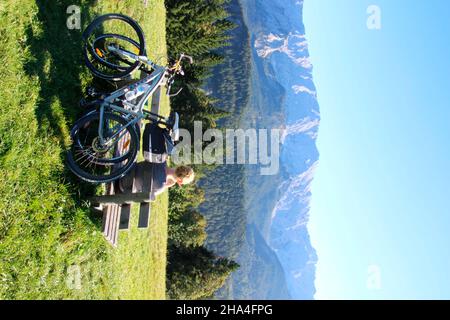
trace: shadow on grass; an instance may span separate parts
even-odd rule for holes
[[[69,128],[82,111],[79,106],[79,102],[83,95],[82,84],[90,81],[83,79],[84,60],[82,54],[82,35],[83,27],[93,19],[89,7],[95,4],[96,0],[35,0],[38,7],[37,18],[41,26],[40,30],[35,30],[30,26],[26,31],[26,41],[33,57],[25,65],[25,72],[31,76],[38,76],[40,83],[40,89],[38,102],[35,111],[40,129],[43,133],[59,142],[63,150],[67,149]],[[68,181],[75,201],[80,204],[87,195],[92,195],[95,191],[95,186],[82,182],[76,178],[66,169],[64,179]],[[81,9],[81,30],[69,30],[65,23],[70,16],[67,12],[67,8],[72,5],[78,5]],[[91,75],[86,73],[89,80]],[[97,223],[97,219],[92,219]]]

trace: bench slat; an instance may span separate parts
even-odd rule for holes
[[[112,208],[112,214],[110,231],[109,235],[109,239],[113,246],[116,246],[118,233],[117,229],[119,221],[119,208],[117,205],[113,205]]]
[[[129,225],[131,210],[131,205],[129,204],[122,204],[121,207],[120,219],[119,230],[127,230],[129,229]]]
[[[138,223],[138,228],[148,228],[149,224],[150,213],[151,211],[151,207],[149,203],[148,203],[145,202],[140,204],[139,218]]]

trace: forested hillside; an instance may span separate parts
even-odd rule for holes
[[[279,176],[260,176],[258,166],[244,165],[224,165],[218,167],[200,181],[205,193],[205,199],[200,208],[207,220],[207,247],[220,254],[238,261],[240,268],[234,272],[223,288],[216,293],[216,298],[241,299],[273,299],[289,297],[283,270],[273,250],[269,247],[260,230],[265,230],[266,220],[264,213],[269,212],[276,195],[272,194],[265,195],[266,192],[272,192],[272,188]],[[217,106],[229,112],[229,116],[218,121],[222,128],[247,128],[270,127],[274,120],[279,121],[280,116],[278,112],[269,112],[266,108],[275,104],[264,101],[264,96],[252,91],[252,70],[256,66],[252,63],[250,38],[239,1],[233,0],[228,7],[230,18],[237,26],[232,32],[229,46],[219,51],[224,56],[224,63],[214,69],[214,76],[209,79],[206,90],[218,100]],[[260,185],[257,189],[248,187],[250,185]],[[258,88],[261,92],[265,88]]]
[[[245,182],[245,170],[244,165],[223,165],[217,167],[201,180],[200,184],[205,191],[205,200],[199,208],[208,220],[206,245],[219,254],[236,259],[245,240],[245,230],[247,222],[245,207],[245,196],[244,192]],[[240,118],[248,104],[250,86],[249,82],[251,63],[248,33],[246,27],[242,22],[241,9],[237,1],[232,1],[227,8],[230,14],[230,18],[237,26],[230,35],[229,46],[219,51],[224,58],[224,63],[214,69],[213,77],[209,79],[205,89],[217,99],[216,105],[221,109],[230,112],[228,116],[220,120],[219,124],[223,128],[241,128]]]
[[[176,58],[181,52],[194,56],[195,64],[190,66],[186,66],[186,75],[177,83],[184,89],[179,95],[171,99],[171,107],[180,114],[181,127],[192,131],[194,121],[202,121],[204,130],[216,127],[218,120],[230,113],[223,111],[220,101],[208,95],[203,88],[206,82],[212,76],[212,68],[224,62],[223,56],[217,51],[229,44],[229,32],[236,26],[228,19],[229,14],[226,8],[228,1],[224,0],[186,0],[180,1],[166,0],[167,14],[167,39],[169,56]],[[234,261],[222,255],[219,251],[207,249],[204,244],[206,236],[205,228],[209,222],[200,214],[199,206],[204,200],[204,186],[191,185],[181,188],[170,189],[169,223],[169,238],[167,276],[167,294],[170,299],[198,299],[212,297],[215,291],[222,287],[228,277],[238,266]],[[211,167],[197,164],[194,168],[197,177],[211,175]]]

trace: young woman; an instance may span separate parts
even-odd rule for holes
[[[181,187],[181,186],[192,183],[194,180],[195,176],[194,172],[192,168],[187,166],[180,166],[173,168],[167,167],[166,163],[161,164],[154,164],[153,173],[153,177],[152,190],[155,196],[163,192],[167,189],[170,188],[176,184]]]
[[[176,184],[180,186],[192,183],[195,177],[194,172],[192,168],[187,166],[179,166],[175,168],[172,168],[166,167],[166,180],[165,184],[166,188],[169,188]]]

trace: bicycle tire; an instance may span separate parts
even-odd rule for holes
[[[139,138],[136,130],[134,126],[128,126],[126,129],[130,136],[130,147],[129,151],[130,155],[126,157],[128,161],[126,164],[116,170],[106,175],[94,175],[81,168],[76,162],[74,158],[74,154],[72,148],[74,145],[72,144],[71,148],[67,153],[67,163],[70,170],[79,178],[87,182],[94,183],[105,183],[114,181],[124,176],[132,169],[135,164],[139,146]],[[71,137],[74,142],[78,131],[87,123],[100,118],[100,112],[96,111],[97,112],[91,112],[77,121],[74,125],[71,131]],[[126,119],[116,114],[109,112],[105,112],[103,116],[105,121],[112,120],[116,121],[124,125],[128,123]],[[110,164],[119,163],[124,161],[124,158],[118,158],[117,160],[108,162]],[[100,165],[105,165],[106,161],[103,163],[97,163]]]
[[[138,45],[139,55],[146,55],[146,47],[144,34],[142,29],[138,24],[138,23],[128,16],[120,14],[105,14],[94,19],[83,32],[82,37],[84,43],[83,52],[86,65],[93,75],[104,80],[117,81],[125,79],[132,73],[141,67],[142,63],[138,61],[134,62],[129,68],[116,68],[117,74],[112,75],[105,73],[98,69],[90,60],[90,54],[92,54],[96,61],[103,64],[93,49],[89,47],[88,39],[94,30],[107,20],[119,20],[125,22],[134,29],[139,39],[139,43],[127,37],[119,35],[121,37],[129,39],[129,42]]]

